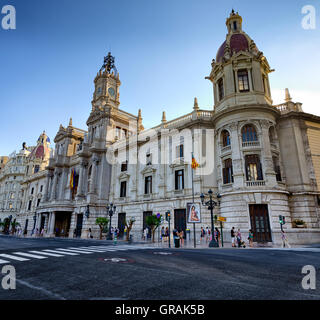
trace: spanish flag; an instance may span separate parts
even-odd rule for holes
[[[76,170],[72,169],[70,177],[70,189],[71,189],[73,190],[75,186],[74,184],[75,184],[74,178],[75,176],[75,171]]]
[[[199,165],[194,157],[193,152],[192,155],[192,161],[191,165],[192,169],[196,169],[199,168]]]

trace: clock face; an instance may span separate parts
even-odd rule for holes
[[[111,86],[108,90],[108,92],[111,97],[115,97],[115,91]]]

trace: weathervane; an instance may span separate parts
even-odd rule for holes
[[[104,56],[104,61],[103,65],[100,70],[106,69],[109,74],[113,68],[116,74],[117,72],[117,70],[114,63],[115,62],[115,58],[111,55],[111,52],[108,52],[108,54],[105,58]]]

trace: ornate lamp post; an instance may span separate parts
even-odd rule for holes
[[[209,199],[208,201],[205,201],[205,195],[202,193],[200,196],[201,202],[203,206],[207,206],[210,211],[211,215],[211,229],[212,239],[209,244],[209,247],[219,247],[219,243],[216,240],[214,236],[214,232],[215,228],[214,226],[213,211],[217,204],[213,199],[212,194],[213,196],[213,192],[211,189],[208,191]]]
[[[108,240],[112,240],[111,227],[111,222],[113,214],[116,212],[116,206],[111,202],[108,206],[107,204],[106,210],[107,208],[107,214],[108,214],[110,218],[109,227],[109,231]]]

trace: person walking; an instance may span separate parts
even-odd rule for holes
[[[166,227],[165,232],[165,241],[167,242],[169,239],[169,231],[168,227]]]
[[[232,247],[236,247],[236,238],[235,235],[236,237],[234,227],[232,227],[231,232]]]
[[[238,229],[236,237],[237,239],[238,248],[242,247],[241,246],[242,238],[240,229]]]
[[[207,244],[210,240],[210,232],[211,234],[209,227],[207,227],[206,230],[206,242]]]
[[[92,238],[92,232],[90,227],[88,230],[88,238]]]
[[[181,246],[184,246],[184,232],[182,229],[179,234],[180,238],[180,242]]]
[[[203,227],[201,227],[200,236],[200,245],[202,243],[203,239],[205,236],[205,231]]]
[[[252,247],[253,247],[253,232],[251,228],[249,231],[248,241],[249,239],[249,246]]]
[[[165,236],[165,231],[164,226],[162,226],[161,231],[161,242],[164,240]]]
[[[281,230],[281,231],[282,247],[284,248],[286,247],[291,248],[291,247],[288,241],[285,233],[284,230]]]
[[[147,241],[148,239],[148,228],[145,228],[144,231],[144,240]]]
[[[220,245],[218,246],[221,246],[220,242],[220,238],[221,236],[220,232],[216,226],[215,231],[215,238],[216,242]]]

